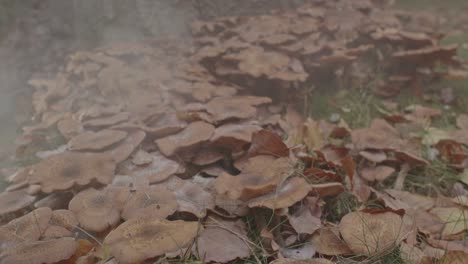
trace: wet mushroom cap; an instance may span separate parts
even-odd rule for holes
[[[43,241],[24,242],[12,248],[7,249],[0,253],[0,263],[5,264],[32,264],[55,263],[69,258],[74,254],[78,247],[78,243],[72,238],[62,238],[58,239],[54,239]]]
[[[107,129],[109,130],[102,130],[98,132],[92,132],[88,131],[80,134],[72,138],[68,143],[70,150],[79,151],[86,151],[84,150],[93,151],[97,151],[103,149],[121,141],[129,134],[124,131],[113,130]]]
[[[134,194],[132,194],[126,202],[122,212],[122,218],[127,220],[133,218],[137,218],[145,216],[150,217],[163,219],[174,213],[178,207],[176,196],[165,186],[151,186],[147,188],[138,189]]]
[[[0,216],[5,214],[12,213],[27,207],[31,205],[36,199],[36,197],[34,196],[29,195],[23,190],[19,190],[15,191],[9,192],[4,192],[0,193]]]
[[[92,180],[96,180],[101,183],[106,184],[110,183],[114,176],[114,172],[116,164],[108,157],[106,155],[90,153],[78,153],[66,152],[61,154],[55,155],[48,158],[31,167],[28,180],[30,184],[39,184],[43,192],[48,193],[55,191],[66,190],[71,188],[75,185],[88,185]]]
[[[113,256],[121,263],[138,263],[146,259],[162,255],[165,253],[174,251],[184,247],[191,243],[196,236],[199,229],[199,222],[187,222],[179,220],[171,221],[154,218],[135,218],[125,222],[109,233],[103,242],[108,245]]]

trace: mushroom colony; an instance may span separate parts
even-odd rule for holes
[[[417,23],[417,16],[395,11],[369,0],[319,0],[293,11],[246,17],[225,17],[192,23],[193,44],[170,39],[137,44],[118,45],[73,53],[54,78],[30,79],[29,84],[35,89],[31,100],[34,108],[33,122],[23,128],[23,134],[18,137],[17,157],[32,157],[27,164],[8,177],[9,186],[0,196],[0,264],[63,263],[154,263],[159,260],[195,258],[205,262],[227,263],[260,255],[273,263],[334,263],[342,255],[370,255],[384,251],[401,242],[410,249],[418,231],[440,239],[428,226],[415,226],[413,219],[434,206],[420,203],[418,207],[399,204],[395,198],[410,194],[404,192],[382,193],[375,190],[366,183],[383,181],[399,169],[429,163],[418,153],[422,145],[402,137],[394,126],[395,115],[375,120],[370,127],[352,130],[343,122],[334,123],[303,118],[297,103],[305,90],[325,82],[342,87],[368,82],[377,69],[388,73],[372,92],[382,96],[392,96],[404,87],[412,87],[416,92],[425,81],[440,78],[455,78],[464,73],[456,56],[457,46],[439,46],[440,33],[434,27]],[[321,220],[325,199],[348,193],[360,202],[366,202],[372,194],[379,196],[387,209],[355,211],[333,222]],[[435,116],[441,113],[420,108],[398,118],[415,121],[421,116]],[[454,132],[449,139],[462,144],[468,144],[467,126]],[[446,227],[442,239],[458,234],[467,227]],[[447,216],[442,208],[433,208],[430,215]],[[259,244],[251,243],[253,229],[258,230]],[[370,247],[361,240],[373,241]],[[446,65],[442,70],[435,66]]]

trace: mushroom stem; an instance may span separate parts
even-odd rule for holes
[[[272,221],[273,226],[271,230],[276,240],[276,241],[281,248],[283,248],[287,245],[286,244],[282,236],[281,235],[281,220],[279,215],[274,214]]]
[[[398,190],[402,190],[404,186],[404,182],[408,173],[410,169],[410,167],[409,163],[404,163],[401,167],[401,168],[397,176],[397,178],[394,185],[394,189]]]

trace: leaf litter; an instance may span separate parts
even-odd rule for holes
[[[446,111],[418,104],[403,109],[394,100],[396,95],[412,89],[416,96],[424,97],[422,85],[444,78],[463,78],[468,65],[457,57],[457,45],[443,45],[437,32],[415,22],[418,14],[404,14],[376,1],[322,0],[288,12],[197,21],[192,24],[194,44],[171,40],[135,45],[126,48],[108,47],[73,53],[64,67],[51,79],[32,79],[29,83],[33,88],[34,123],[24,128],[18,140],[18,156],[25,155],[25,149],[38,149],[40,159],[9,177],[10,187],[1,194],[0,263],[73,263],[80,260],[90,263],[146,263],[193,258],[203,262],[230,263],[247,260],[263,263],[334,263],[354,261],[370,263],[397,250],[405,263],[464,263],[468,250],[466,245],[467,223],[468,118],[465,113],[450,117],[454,126],[446,131],[436,127],[434,120],[444,118]],[[378,119],[369,120],[368,126],[351,128],[339,114],[333,115],[333,120],[316,120],[300,113],[304,92],[323,83],[325,75],[330,85],[342,88],[358,84],[369,86],[367,92],[386,99]],[[421,186],[414,177],[419,171],[428,172],[423,177],[439,177],[434,159],[438,159],[454,172],[457,184],[440,190],[435,186]],[[39,151],[37,138],[55,129],[66,143],[56,150]],[[445,105],[456,104],[451,87],[436,92]],[[357,201],[357,208],[346,208],[349,201],[339,200],[350,196]],[[343,113],[353,112],[343,105]],[[381,74],[376,82],[372,77]]]

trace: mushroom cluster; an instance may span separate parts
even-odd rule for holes
[[[391,73],[377,92],[387,95],[393,91],[388,85],[419,82],[423,78],[436,78],[434,67],[438,61],[456,68],[455,46],[439,46],[434,32],[405,30],[399,14],[364,0],[323,1],[288,12],[248,17],[228,17],[193,23],[195,46],[190,54],[185,43],[170,41],[108,47],[74,53],[54,78],[29,80],[33,87],[34,125],[24,126],[16,155],[24,156],[37,152],[37,162],[24,167],[8,178],[11,184],[0,196],[0,215],[4,225],[0,226],[0,263],[92,263],[142,263],[162,258],[185,258],[190,254],[206,262],[226,263],[260,254],[273,263],[333,263],[337,256],[379,254],[409,240],[413,230],[409,219],[418,214],[398,211],[409,208],[392,200],[399,194],[375,192],[368,184],[383,181],[396,172],[427,163],[420,155],[421,144],[411,144],[388,120],[376,119],[370,127],[351,131],[346,125],[302,119],[292,107],[283,110],[283,102],[274,97],[276,92],[287,90],[290,95],[300,94],[301,89],[331,76],[338,83],[349,85],[351,81],[371,76],[368,63],[376,60]],[[387,208],[380,211],[363,210],[345,215],[339,224],[322,221],[322,206],[326,199],[351,192],[359,202],[366,202],[372,194],[379,196]],[[417,109],[403,117],[411,122],[436,115],[426,109]],[[249,218],[260,234],[261,246],[251,243],[245,220]],[[430,206],[424,212],[440,218],[450,218],[450,212]],[[49,133],[59,134],[53,149],[38,151],[45,141],[50,143]],[[444,236],[458,235],[467,229],[460,223],[451,231],[444,229]],[[356,235],[377,245],[369,248],[364,243],[354,243]],[[466,120],[460,120],[460,135],[467,129]],[[333,146],[332,139],[350,143]]]

